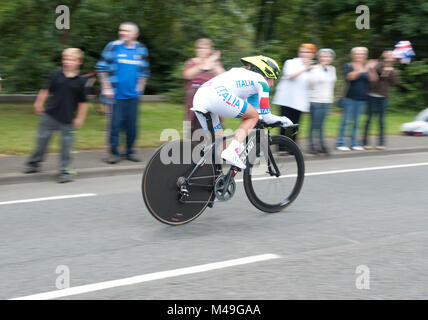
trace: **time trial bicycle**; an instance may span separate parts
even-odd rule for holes
[[[220,137],[216,139],[210,113],[199,112],[205,116],[210,133],[211,139],[209,143],[203,143],[182,139],[173,140],[166,143],[157,149],[150,159],[144,171],[142,179],[142,195],[149,212],[158,220],[169,225],[180,225],[190,222],[202,214],[207,207],[212,207],[216,201],[227,201],[232,198],[236,190],[235,176],[241,169],[231,165],[225,174],[223,170],[223,162],[216,151],[219,145],[234,135]],[[259,210],[269,213],[279,212],[287,208],[297,197],[302,188],[305,172],[304,157],[297,144],[289,137],[297,133],[299,125],[294,124],[287,127],[288,136],[270,134],[271,129],[282,126],[280,122],[268,124],[260,120],[246,139],[245,147],[240,156],[246,166],[243,175],[244,188],[249,201]]]

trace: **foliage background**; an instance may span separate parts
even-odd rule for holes
[[[336,51],[337,57],[335,63],[340,78],[343,63],[349,60],[349,50],[356,45],[369,47],[370,58],[377,58],[383,49],[391,47],[400,40],[410,40],[417,55],[410,65],[399,65],[401,85],[393,89],[390,101],[392,109],[420,110],[428,105],[428,26],[426,19],[428,12],[428,2],[421,0],[403,1],[395,0],[305,0],[226,0],[222,1],[196,0],[121,0],[64,0],[60,1],[44,0],[22,0],[10,1],[0,0],[0,73],[3,79],[3,93],[35,93],[43,83],[45,76],[59,65],[61,51],[67,47],[78,47],[86,51],[83,72],[91,72],[104,47],[108,42],[117,38],[118,25],[126,20],[136,22],[140,28],[140,41],[146,44],[149,50],[152,75],[148,83],[146,94],[167,94],[176,102],[183,102],[183,83],[181,79],[181,71],[185,60],[194,55],[193,46],[195,40],[201,37],[212,38],[216,48],[222,52],[222,61],[226,68],[239,65],[239,57],[254,54],[270,55],[282,64],[287,59],[295,57],[299,43],[310,42],[320,47],[330,47]],[[71,28],[67,30],[57,30],[54,25],[58,16],[54,9],[59,5],[67,5],[71,12]],[[354,11],[361,3],[370,7],[370,30],[356,30],[355,22],[359,14]],[[341,79],[338,80],[337,93],[341,91]]]

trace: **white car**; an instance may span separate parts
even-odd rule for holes
[[[428,136],[428,108],[422,111],[416,116],[415,121],[402,124],[401,127],[401,131],[404,134],[416,136]]]

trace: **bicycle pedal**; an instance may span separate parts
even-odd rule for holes
[[[231,175],[233,179],[235,177],[237,173],[241,171],[241,169],[237,167],[232,167],[232,170]]]

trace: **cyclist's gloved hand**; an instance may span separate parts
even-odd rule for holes
[[[277,116],[270,113],[267,114],[263,114],[262,117],[262,118],[265,123],[270,124],[281,122],[281,126],[284,127],[288,126],[294,123],[286,117],[282,116]]]
[[[288,118],[284,116],[280,117],[282,122],[281,126],[284,128],[285,128],[293,124],[293,122]]]

